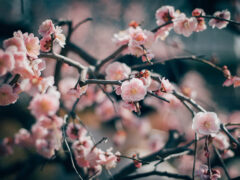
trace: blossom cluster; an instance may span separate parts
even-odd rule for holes
[[[113,41],[118,45],[128,45],[128,53],[138,57],[142,57],[142,61],[149,61],[155,57],[151,50],[151,47],[156,40],[159,39],[164,40],[169,34],[172,29],[178,34],[182,34],[183,36],[188,37],[194,32],[199,32],[203,31],[207,28],[204,17],[206,15],[203,9],[196,8],[192,12],[192,17],[188,17],[183,13],[178,10],[175,10],[173,6],[163,6],[157,10],[155,16],[158,27],[156,30],[150,31],[141,28],[139,24],[134,21],[129,24],[129,28],[123,31],[121,31],[113,36]],[[216,28],[220,29],[225,28],[229,22],[224,20],[230,20],[230,12],[226,10],[218,11],[213,14],[214,18],[210,19],[209,24],[212,28],[218,27]]]
[[[89,176],[95,176],[101,173],[102,169],[103,165],[106,169],[110,169],[115,167],[119,158],[120,154],[119,152],[113,153],[112,152],[112,148],[109,149],[105,152],[96,146],[93,141],[92,137],[91,137],[87,135],[87,131],[82,125],[72,122],[68,124],[67,129],[67,135],[71,142],[72,140],[72,147],[75,157],[77,163],[80,167],[85,168],[88,173]]]
[[[20,31],[14,32],[13,36],[3,42],[4,49],[0,51],[0,76],[10,75],[0,86],[0,105],[5,106],[15,103],[19,97],[20,93],[24,92],[31,96],[30,104],[28,108],[36,120],[30,130],[25,129],[21,129],[15,134],[14,138],[5,138],[0,146],[0,154],[11,154],[13,151],[12,146],[17,145],[26,148],[33,148],[40,154],[46,158],[50,158],[54,156],[56,151],[62,148],[63,135],[62,128],[65,124],[63,118],[58,115],[61,102],[66,110],[71,110],[74,104],[77,112],[89,106],[96,105],[95,111],[102,122],[107,122],[116,117],[122,120],[116,122],[116,132],[113,137],[114,144],[119,147],[127,141],[128,133],[132,131],[148,140],[147,144],[151,152],[155,152],[164,147],[164,138],[154,135],[151,131],[151,124],[147,118],[137,116],[141,111],[141,101],[145,100],[145,104],[150,104],[168,113],[168,118],[172,120],[171,114],[169,109],[176,111],[181,105],[180,100],[174,96],[174,91],[180,89],[164,77],[157,76],[148,70],[134,71],[127,64],[119,62],[113,62],[107,65],[105,69],[105,81],[112,81],[117,83],[112,86],[108,85],[104,86],[99,85],[102,89],[95,85],[88,85],[80,86],[79,80],[73,77],[63,77],[58,84],[59,92],[54,85],[54,80],[53,76],[44,77],[41,72],[46,68],[45,61],[39,58],[40,53],[53,54],[53,46],[55,42],[63,48],[65,44],[65,37],[62,31],[61,27],[54,25],[52,21],[48,19],[41,24],[38,31],[41,36],[40,39],[32,34],[24,33]],[[129,28],[114,35],[113,41],[118,45],[127,46],[127,53],[142,58],[143,62],[153,63],[151,61],[154,57],[151,48],[154,42],[158,39],[165,39],[169,34],[172,29],[177,33],[188,37],[194,32],[198,32],[203,31],[207,28],[205,20],[205,14],[204,10],[198,8],[192,11],[192,17],[188,17],[183,13],[171,6],[163,6],[157,10],[155,15],[158,28],[152,31],[143,29],[137,22],[133,21],[129,24]],[[115,167],[120,157],[120,152],[113,153],[111,148],[104,151],[96,146],[99,144],[89,135],[86,128],[82,125],[74,122],[68,122],[66,131],[67,137],[67,141],[71,143],[71,147],[77,164],[85,170],[87,175],[91,177],[98,175],[102,172],[103,167],[108,170]],[[216,148],[222,151],[222,156],[228,157],[231,156],[230,143],[228,137],[220,131],[221,121],[215,112],[206,112],[204,111],[194,114],[192,125],[192,130],[199,135],[212,138],[212,142]],[[226,10],[214,13],[214,18],[210,19],[209,24],[211,27],[221,29],[227,26],[231,14]],[[223,67],[223,73],[227,79],[222,86],[231,86],[238,87],[240,83],[239,77],[231,75],[227,67]],[[202,165],[198,173],[201,179],[209,179],[209,173],[206,166]],[[155,96],[170,103],[161,102],[161,108],[149,95]],[[143,163],[135,159],[137,155],[133,155],[133,162],[137,168],[141,167]],[[220,173],[216,170],[212,169],[213,179],[220,178]],[[196,98],[193,94],[185,89],[185,94],[191,98]],[[114,91],[119,97],[115,98],[112,93],[109,97],[105,95]],[[173,120],[172,127],[181,123]],[[81,103],[75,104],[76,100],[81,98]],[[118,102],[116,98],[122,98]]]

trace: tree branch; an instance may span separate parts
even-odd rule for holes
[[[122,180],[129,180],[141,178],[155,175],[158,176],[165,176],[169,178],[170,178],[180,179],[191,180],[191,177],[187,176],[188,175],[183,175],[166,172],[154,171],[151,172],[142,173],[138,174],[129,176],[122,178],[119,179]]]
[[[69,50],[71,50],[71,51],[76,53],[77,54],[82,58],[89,64],[92,65],[96,65],[98,60],[92,56],[84,50],[75,44],[71,42],[69,42],[68,45]]]

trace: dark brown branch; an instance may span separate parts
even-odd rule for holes
[[[170,103],[170,101],[163,97],[157,95],[151,92],[147,92],[148,95],[155,97],[166,102]]]
[[[214,152],[215,152],[218,158],[219,159],[223,169],[226,175],[228,180],[231,180],[231,178],[229,174],[226,166],[217,148],[213,145]]]
[[[18,74],[17,73],[9,83],[10,86],[11,84],[11,86],[18,82],[19,78],[20,80],[20,75]]]
[[[108,80],[94,79],[88,79],[84,82],[80,81],[79,83],[81,87],[82,86],[89,84],[98,84],[109,85],[107,84],[112,85],[121,85],[122,84],[121,81],[117,81],[113,80],[114,81]]]
[[[77,23],[72,29],[72,33],[81,25],[89,21],[92,21],[93,19],[89,17]]]
[[[203,56],[179,56],[181,57],[176,57],[168,59],[167,59],[160,61],[156,61],[151,64],[141,64],[132,66],[131,68],[135,70],[146,68],[147,68],[157,65],[162,65],[166,62],[168,61],[183,60],[189,60],[204,63],[202,64],[206,64],[221,72],[222,72],[222,68],[207,60],[200,58]]]
[[[224,125],[225,124],[220,124],[220,126],[221,130],[225,132],[225,134],[229,137],[232,142],[236,143],[239,148],[240,146],[240,145],[239,141],[235,139]]]
[[[79,179],[83,180],[83,179],[79,173],[75,165],[75,164],[72,151],[71,150],[71,149],[68,144],[65,131],[64,127],[63,125],[63,130],[62,128],[64,142],[67,148],[70,155],[71,162],[74,169],[79,178]]]
[[[240,25],[240,22],[237,22],[233,20],[229,20],[219,17],[208,15],[203,15],[205,16],[201,15],[199,16],[194,16],[197,17],[201,17],[209,19],[216,19],[221,21],[225,21],[236,25]]]
[[[194,180],[195,178],[195,170],[196,162],[197,148],[198,136],[196,132],[195,132],[194,147],[194,159],[193,163],[192,178]]]
[[[155,33],[156,32],[163,27],[173,23],[172,21],[169,21],[151,30],[151,32]]]
[[[150,172],[142,173],[138,174],[129,176],[122,178],[119,179],[122,180],[129,180],[141,178],[151,176],[155,176],[153,175],[160,176],[164,176],[170,178],[180,179],[191,180],[191,177],[187,176],[188,175],[183,175],[166,172],[154,171]]]
[[[96,67],[96,71],[95,69],[96,73],[99,69],[100,70],[101,67],[108,62],[113,59],[117,56],[124,50],[129,46],[127,45],[123,45],[120,47],[110,55],[104,59],[100,61],[100,62]]]
[[[206,110],[195,102],[194,100],[186,96],[183,96],[185,95],[178,93],[180,92],[173,91],[173,95],[177,97],[180,101],[185,101],[189,103],[194,107],[200,111],[205,112],[206,112]]]
[[[174,148],[162,149],[159,151],[151,154],[142,158],[139,158],[143,161],[151,162],[157,160],[158,158],[156,157],[159,157],[163,159],[173,154],[177,154],[180,153],[187,151],[191,152],[193,151],[187,148],[192,145],[194,142],[194,140],[185,145],[180,147]],[[134,163],[132,163],[126,166],[116,174],[114,176],[114,180],[123,178],[124,175],[127,175],[133,173],[136,169]],[[202,137],[201,139],[203,139]]]
[[[71,42],[69,42],[68,45],[69,50],[76,53],[78,55],[89,64],[92,65],[96,65],[98,60],[92,56],[84,50],[75,44]]]

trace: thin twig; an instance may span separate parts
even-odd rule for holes
[[[127,45],[123,45],[116,50],[110,55],[104,59],[100,61],[100,62],[96,67],[96,68],[95,72],[99,71],[102,66],[108,62],[113,59],[117,56],[124,50],[129,46]]]
[[[192,178],[194,180],[195,178],[195,172],[196,162],[197,148],[198,136],[196,132],[195,133],[194,148],[194,159],[193,163]]]
[[[151,96],[155,97],[166,102],[170,103],[170,101],[163,97],[159,96],[154,93],[148,91],[147,94]]]
[[[76,53],[78,55],[86,62],[91,65],[96,65],[98,61],[97,59],[84,50],[80,47],[74,43],[73,42],[69,42],[68,45],[69,50]]]
[[[44,58],[48,58],[57,59],[55,60],[60,61],[76,68],[80,71],[84,69],[87,69],[87,67],[78,62],[67,57],[59,54],[53,53],[42,53],[38,56]]]
[[[240,147],[240,145],[239,141],[235,139],[224,125],[225,124],[220,124],[220,126],[221,130],[225,132],[225,133],[230,139],[232,141],[237,144],[238,147]]]
[[[219,17],[208,15],[201,15],[199,16],[195,16],[197,19],[197,17],[201,17],[209,19],[216,19],[221,21],[225,21],[236,25],[240,25],[240,22],[234,21],[235,20],[230,20]]]
[[[94,20],[93,19],[89,17],[77,23],[72,29],[72,33],[81,25],[85,23],[86,22]]]
[[[228,180],[231,180],[231,178],[229,174],[226,166],[217,148],[213,145],[213,148],[218,158],[219,159],[223,169],[226,175]]]
[[[74,158],[73,159],[73,154],[70,147],[69,146],[68,142],[67,141],[65,130],[64,126],[65,126],[65,125],[62,127],[63,137],[64,141],[67,148],[69,152],[71,161],[73,168],[78,176],[79,178],[79,179],[83,180],[83,179],[79,173],[75,165]]]
[[[180,101],[185,101],[189,103],[193,106],[200,111],[205,112],[206,112],[206,110],[195,102],[194,100],[186,96],[185,96],[182,94],[176,91],[172,91],[174,92],[172,94],[177,97]]]
[[[136,174],[137,175],[126,176],[122,178],[118,178],[121,180],[129,180],[141,178],[155,175],[160,176],[164,176],[170,178],[180,179],[191,180],[191,177],[190,177],[186,175],[182,175],[173,173],[165,172],[155,171],[151,171],[153,172],[148,172]]]

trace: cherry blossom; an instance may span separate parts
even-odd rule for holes
[[[220,130],[220,121],[216,114],[217,113],[211,112],[198,112],[194,117],[192,126],[193,130],[202,135],[210,135],[216,133]]]
[[[118,33],[113,35],[112,41],[117,45],[119,46],[122,45],[128,44],[130,37],[129,33],[129,29],[123,31],[121,31]]]
[[[39,30],[38,31],[40,35],[44,36],[48,36],[54,33],[55,33],[55,28],[53,23],[52,20],[48,19],[43,22],[42,23],[39,27]]]
[[[18,133],[15,134],[15,144],[20,145],[24,147],[31,147],[33,143],[30,132],[25,129],[21,128],[23,129],[20,129]]]
[[[222,150],[227,149],[228,149],[230,145],[228,137],[224,134],[223,133],[219,133],[213,136],[213,143],[217,148]]]
[[[18,32],[14,32],[14,37],[16,37],[21,38],[24,42],[27,52],[27,55],[33,58],[37,58],[40,52],[40,46],[38,37],[34,37],[34,34],[30,33],[31,34],[25,33],[24,34],[20,31],[16,31]]]
[[[222,177],[221,176],[221,175],[219,170],[215,169],[211,169],[212,173],[211,172],[211,177],[208,170],[208,166],[203,164],[202,164],[196,174],[200,177],[201,180],[207,180],[211,179],[212,180],[216,180]]]
[[[105,73],[106,71],[106,79],[109,80],[120,80],[127,79],[129,76],[131,72],[131,70],[125,63],[116,62],[109,64],[106,68]]]
[[[225,28],[227,26],[228,22],[226,21],[221,20],[213,18],[213,20],[212,18],[209,22],[209,25],[213,28],[217,27],[219,29]],[[224,10],[222,11],[218,11],[214,13],[214,16],[217,17],[222,18],[228,20],[230,20],[230,12],[228,10]]]
[[[68,136],[71,140],[75,140],[79,138],[80,137],[85,136],[87,134],[87,130],[79,124],[75,123],[72,123],[72,122],[68,124],[66,132]]]
[[[188,18],[183,14],[181,14],[174,22],[174,30],[177,34],[181,34],[187,37],[188,37],[196,30],[198,23],[197,19],[195,17],[189,18]]]
[[[47,94],[38,94],[34,97],[30,103],[29,108],[32,114],[37,118],[41,118],[45,116],[51,116],[55,114],[59,107],[59,101],[58,97],[50,93],[45,93]]]
[[[240,77],[234,76],[233,76],[229,78],[223,83],[223,86],[229,87],[229,86],[233,85],[234,89],[235,88],[240,86]]]
[[[17,93],[15,93],[12,87],[13,86],[11,86],[7,84],[3,84],[0,88],[0,106],[4,106],[12,104],[16,102],[18,98],[19,97]]]
[[[171,22],[172,21],[177,17],[178,13],[176,13],[173,6],[163,6],[157,10],[155,16],[157,20],[157,24],[160,26],[168,22]],[[165,27],[171,28],[174,25],[170,24]]]
[[[40,50],[44,52],[49,52],[52,48],[52,38],[49,34],[49,36],[44,36],[40,41]]]
[[[194,30],[197,32],[204,31],[207,27],[205,21],[203,17],[196,17],[197,19],[198,24],[197,22],[197,28]],[[197,8],[192,11],[192,16],[204,16],[206,15],[203,9]]]
[[[60,26],[56,26],[55,37],[55,41],[63,48],[65,45],[66,38],[64,34],[62,32],[62,28]]]
[[[122,83],[121,90],[121,96],[124,101],[130,102],[134,102],[142,100],[145,96],[147,92],[147,90],[142,81],[136,78],[134,78],[129,81],[125,81]]]
[[[4,41],[3,44],[4,50],[5,48],[7,52],[8,49],[12,49],[14,46],[18,52],[21,52],[26,53],[27,51],[23,38],[17,37],[13,37],[11,38],[10,38]]]
[[[167,93],[171,93],[172,92],[174,88],[172,84],[170,83],[168,79],[162,78],[161,81],[161,91]]]
[[[11,53],[5,52],[4,51],[0,49],[0,76],[2,76],[6,74],[8,72],[12,70],[13,70],[15,63],[14,59]]]

